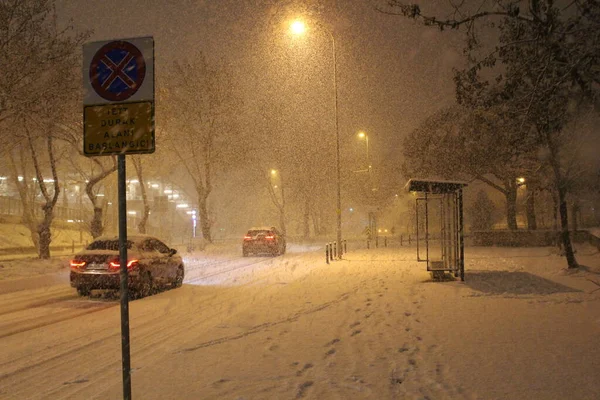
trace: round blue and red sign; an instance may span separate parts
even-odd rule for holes
[[[140,50],[131,43],[122,40],[108,43],[101,47],[94,56],[91,62],[89,71],[91,84],[95,91],[103,98],[110,101],[123,101],[134,95],[140,88],[144,80],[146,72],[146,64],[143,56]]]

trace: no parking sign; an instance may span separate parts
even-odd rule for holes
[[[154,42],[152,37],[137,38],[95,42],[85,44],[83,48],[84,116],[84,155],[89,156],[125,154],[141,154],[154,152],[155,147],[154,132]]]

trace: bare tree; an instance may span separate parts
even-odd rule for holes
[[[79,62],[79,49],[86,35],[71,34],[72,26],[59,30],[55,20],[53,1],[16,0],[0,3],[0,97],[0,128],[10,128],[17,140],[13,146],[2,146],[8,153],[13,178],[24,206],[23,222],[30,230],[40,258],[50,257],[51,226],[60,190],[57,168],[57,141],[62,140],[56,122],[67,118],[78,88],[77,82],[64,78],[76,73]],[[37,189],[42,199],[42,219],[37,218],[36,207]],[[26,171],[34,170],[35,185],[31,185]],[[48,172],[52,178],[43,178]]]
[[[517,230],[516,206],[518,178],[524,175],[534,181],[533,172],[539,164],[536,155],[536,146],[514,135],[515,127],[500,118],[500,116],[492,112],[474,112],[467,108],[455,106],[440,111],[427,118],[424,123],[408,135],[403,142],[403,152],[405,160],[403,164],[403,172],[405,176],[414,176],[421,175],[468,180],[477,179],[485,183],[505,196],[506,206],[506,218],[508,229]]]
[[[142,161],[142,156],[136,155],[131,156],[131,160],[134,166],[138,179],[138,181],[140,186],[143,203],[143,213],[141,218],[138,224],[138,232],[144,234],[146,233],[146,225],[149,217],[150,211],[150,206],[146,186],[144,179]]]
[[[165,132],[172,151],[175,153],[181,167],[193,185],[196,195],[201,230],[204,240],[212,242],[211,230],[214,219],[209,212],[209,197],[212,191],[215,172],[220,163],[228,162],[227,157],[223,156],[232,130],[230,122],[234,109],[234,99],[227,65],[212,66],[202,54],[194,63],[174,63],[170,80],[170,85],[162,90]]]
[[[469,9],[464,3],[453,5],[454,15],[449,18],[439,18],[423,13],[418,5],[405,3],[399,0],[389,0],[386,12],[420,20],[426,25],[434,26],[440,29],[465,29],[466,39],[465,53],[470,64],[468,68],[457,72],[455,79],[457,98],[460,103],[475,108],[487,108],[501,105],[505,107],[505,114],[522,123],[521,135],[533,135],[546,152],[546,161],[552,172],[557,193],[561,222],[560,235],[569,269],[578,267],[570,239],[567,206],[568,180],[564,173],[563,146],[570,140],[565,137],[564,127],[576,114],[577,105],[587,101],[598,105],[598,85],[600,81],[600,69],[598,65],[598,55],[600,51],[600,4],[595,0],[574,1],[566,4],[558,3],[552,0],[504,1],[485,2],[475,10]],[[480,36],[479,27],[484,24],[497,33],[495,41],[491,46],[486,47]]]
[[[60,31],[56,26],[54,10],[54,0],[16,0],[0,2],[0,81],[0,122],[19,119],[19,113],[30,112],[34,99],[48,96],[55,88],[51,82],[57,78],[54,69],[58,64],[69,65],[77,65],[76,61],[80,46],[89,33],[74,34],[71,24]]]

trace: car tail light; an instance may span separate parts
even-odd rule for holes
[[[120,268],[120,260],[116,259],[109,262],[109,269],[112,270],[119,270]],[[130,270],[138,265],[139,261],[140,260],[134,259],[127,262],[127,269]]]
[[[252,237],[249,235],[245,235],[244,238],[245,241],[252,240]]]
[[[86,261],[76,260],[71,260],[70,262],[70,266],[72,270],[77,270],[81,269],[86,265]]]
[[[265,239],[268,240],[274,240],[275,238],[275,236],[273,235],[269,235],[265,236]]]

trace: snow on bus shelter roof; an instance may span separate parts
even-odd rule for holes
[[[463,188],[469,184],[463,181],[450,181],[444,180],[422,179],[409,179],[405,187],[409,192],[415,192],[438,193],[436,194],[445,193],[450,193]]]

